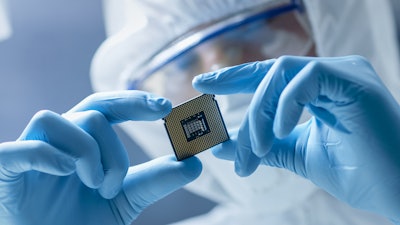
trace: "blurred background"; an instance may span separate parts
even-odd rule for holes
[[[0,43],[0,142],[16,140],[33,115],[39,110],[48,109],[62,114],[92,92],[89,76],[89,71],[91,59],[97,48],[105,38],[105,34],[102,13],[102,2],[98,0],[87,0],[83,1],[73,0],[37,0],[33,1],[11,0],[9,4],[10,17],[13,33],[11,38]],[[184,190],[180,190],[145,210],[133,224],[138,225],[144,224],[149,225],[166,224],[207,212],[216,205],[214,203],[192,194]],[[120,130],[115,128],[128,149],[131,150],[132,164],[140,163],[148,160],[147,156],[143,154],[131,140]]]

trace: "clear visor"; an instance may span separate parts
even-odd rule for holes
[[[136,89],[151,92],[170,99],[174,106],[201,94],[192,88],[192,80],[194,76],[221,68],[249,62],[276,58],[283,55],[309,55],[313,48],[313,42],[310,36],[308,24],[299,5],[293,3],[265,8],[239,13],[238,15],[197,28],[167,46],[152,58],[138,71],[132,75],[128,83],[128,89]]]

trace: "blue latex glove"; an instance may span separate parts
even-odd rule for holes
[[[171,102],[139,91],[125,91],[123,92],[95,94],[89,97],[68,112],[61,116],[49,111],[42,111],[35,115],[17,141],[0,144],[0,224],[22,224],[26,225],[49,224],[83,224],[130,224],[143,209],[196,178],[201,172],[201,162],[195,157],[177,163],[174,156],[166,156],[128,169],[129,163],[126,151],[110,125],[128,120],[155,120],[165,116],[171,111]]]
[[[216,146],[213,151],[219,157],[235,161],[236,172],[242,176],[250,175],[260,163],[272,166],[288,169],[310,180],[336,197],[348,203],[354,207],[378,213],[400,224],[400,107],[376,74],[372,67],[365,59],[357,56],[330,58],[283,57],[278,59],[245,64],[197,76],[193,82],[194,87],[201,92],[219,94],[246,93],[255,93],[247,113],[237,134],[232,141]],[[314,116],[310,121],[301,125],[296,125],[304,107]]]

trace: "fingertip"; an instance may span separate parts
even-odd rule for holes
[[[114,184],[113,186],[109,187],[101,186],[98,191],[101,196],[106,199],[111,199],[115,197],[122,189],[122,182],[121,182],[116,185]]]
[[[250,160],[251,161],[242,162],[238,160],[235,160],[234,167],[235,172],[238,176],[243,177],[247,177],[249,176],[257,169],[259,162],[255,162]]]
[[[128,120],[143,120],[147,121],[152,120],[156,120],[166,116],[172,110],[172,103],[167,99],[144,91],[132,90],[124,90],[126,91],[104,92],[94,94],[86,98],[70,110],[67,112],[69,113],[93,110],[98,111],[104,115],[110,123],[117,123],[124,122]]]
[[[288,136],[297,124],[298,118],[299,116],[296,115],[292,113],[293,114],[291,118],[287,118],[287,120],[285,121],[283,121],[283,116],[281,115],[285,114],[282,110],[278,110],[279,113],[277,115],[275,120],[273,124],[273,132],[275,137],[279,139],[282,139]],[[288,113],[288,111],[285,112]]]
[[[107,199],[111,199],[113,198],[121,191],[123,183],[127,173],[127,168],[126,170],[120,171],[114,170],[110,170],[106,171],[103,182],[102,183],[98,190],[101,196]]]
[[[250,175],[257,169],[259,164],[260,164],[260,158],[259,158],[251,152],[247,153],[243,153],[238,152],[236,157],[235,164],[235,170],[236,174],[242,177],[246,177]]]
[[[272,137],[270,138],[271,135],[266,135],[266,132],[258,132],[253,135],[250,136],[251,142],[251,149],[253,153],[255,156],[260,158],[265,156],[268,152],[272,146],[272,144],[271,139],[272,141],[274,137]],[[268,130],[264,128],[260,130]],[[255,130],[259,130],[261,129],[257,129]]]
[[[181,161],[182,163],[182,167],[180,168],[183,175],[184,176],[190,181],[191,181],[197,178],[201,174],[202,170],[202,164],[200,160],[196,157],[195,156],[191,157]]]
[[[250,174],[252,173],[247,170],[243,169],[241,165],[236,160],[235,162],[234,166],[235,165],[234,169],[236,174],[241,177],[246,177],[250,175],[252,175]]]
[[[282,130],[280,125],[276,123],[274,123],[273,130],[274,134],[276,138],[281,139],[285,138],[287,136],[286,132],[282,132],[284,131]]]
[[[210,84],[212,84],[212,80],[214,80],[215,76],[215,72],[208,72],[210,73],[206,73],[200,74],[194,77],[192,81],[192,85],[194,89],[203,93],[207,93],[207,90],[211,88],[210,87],[206,87]]]
[[[113,198],[121,191],[124,180],[127,174],[128,168],[129,168],[129,164],[128,160],[120,159],[116,159],[116,161],[111,163],[114,163],[112,164],[106,164],[109,166],[105,166],[104,179],[102,183],[100,188],[98,190],[101,196],[102,196],[107,199],[111,199]],[[103,159],[103,161],[103,166],[105,163]]]
[[[298,101],[294,100],[293,94],[287,95],[289,89],[291,88],[287,88],[282,94],[277,107],[275,119],[273,123],[273,132],[275,136],[280,139],[287,137],[297,124],[300,118],[303,111],[303,104],[300,104]]]
[[[232,161],[236,160],[235,159],[235,155],[236,155],[235,151],[234,142],[233,140],[229,140],[229,141],[224,142],[211,148],[211,151],[214,156],[220,159]]]
[[[101,164],[99,164],[97,168],[93,170],[93,173],[88,173],[84,171],[82,171],[82,169],[77,171],[78,175],[81,179],[84,184],[90,188],[96,189],[100,187],[102,184],[104,180],[104,173],[103,168]]]
[[[256,62],[250,62],[229,67],[222,68],[218,70],[206,73],[201,74],[197,76],[192,80],[192,84],[195,89],[203,93],[223,94],[246,93],[250,93],[254,92],[258,85],[264,77],[272,65],[272,61],[260,61]]]
[[[171,112],[172,108],[172,104],[169,100],[165,98],[152,95],[149,95],[149,96],[147,100],[147,104],[150,109],[156,112],[160,113],[161,117],[168,115]]]
[[[247,177],[254,173],[258,167],[260,163],[260,160],[256,160],[247,164],[239,163],[236,160],[235,163],[235,172],[238,176],[243,177]]]
[[[192,83],[193,85],[203,82],[207,76],[211,76],[209,74],[211,73],[202,73],[204,74],[199,74],[194,77],[192,81]]]
[[[268,152],[264,150],[259,150],[261,149],[257,148],[252,152],[258,157],[261,158],[266,156]]]

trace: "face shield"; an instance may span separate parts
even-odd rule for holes
[[[158,94],[171,100],[174,105],[181,103],[200,94],[192,88],[191,82],[194,76],[202,73],[247,62],[276,58],[283,55],[305,55],[310,54],[313,44],[307,22],[299,5],[292,1],[285,4],[265,4],[257,8],[247,9],[228,17],[195,27],[163,47],[141,65],[125,69],[123,77],[126,82],[126,88],[131,90],[138,89]]]

